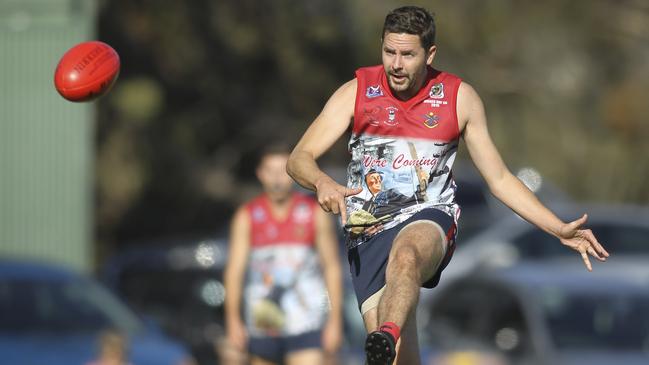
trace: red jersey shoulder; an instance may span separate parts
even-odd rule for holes
[[[358,87],[357,94],[357,98],[363,96],[369,99],[375,98],[387,95],[385,88],[381,81],[384,70],[382,65],[375,66],[372,66],[359,68],[356,72],[357,83]]]

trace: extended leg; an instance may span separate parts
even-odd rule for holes
[[[398,330],[385,330],[380,326],[378,331],[369,334],[366,344],[366,350],[369,364],[391,364],[394,357],[394,341],[389,341],[399,337],[399,329],[407,330],[411,339],[401,351],[406,353],[401,355],[402,363],[414,364],[418,363],[418,347],[416,343],[416,324],[414,320],[414,314],[419,296],[419,289],[424,282],[432,277],[445,254],[446,242],[444,233],[436,223],[429,221],[417,221],[403,228],[396,238],[391,250],[386,271],[386,285],[378,306],[377,323],[394,325]],[[408,318],[412,323],[408,326]]]

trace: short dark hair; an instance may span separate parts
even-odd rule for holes
[[[276,142],[271,142],[263,145],[258,151],[256,165],[259,166],[265,157],[272,155],[290,155],[292,150],[289,144],[283,141],[274,141]]]
[[[393,10],[386,15],[382,35],[383,38],[388,33],[405,33],[419,36],[423,48],[427,50],[435,44],[435,23],[432,14],[423,8],[415,6],[404,6]]]

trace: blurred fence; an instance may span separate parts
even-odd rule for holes
[[[70,104],[59,96],[53,86],[53,73],[59,58],[72,45],[92,37],[94,33],[95,1],[51,0],[47,1],[27,0],[0,0],[0,246],[0,255],[38,258],[61,262],[80,268],[89,268],[92,251],[91,231],[92,211],[93,127],[94,115],[92,104]]]

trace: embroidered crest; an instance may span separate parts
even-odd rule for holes
[[[366,97],[371,98],[380,97],[378,96],[383,96],[383,93],[379,84],[374,86],[369,86],[366,90]]]
[[[394,126],[398,124],[398,122],[396,119],[396,114],[398,110],[396,107],[390,106],[385,108],[388,112],[388,120],[384,121],[385,124],[389,126]]]
[[[429,95],[430,98],[439,99],[444,98],[444,90],[443,85],[442,83],[438,83],[434,85],[433,85],[430,90]]]
[[[430,129],[437,127],[439,122],[439,116],[431,112],[428,113],[428,114],[424,116],[427,119],[422,123],[428,128],[432,128]]]

